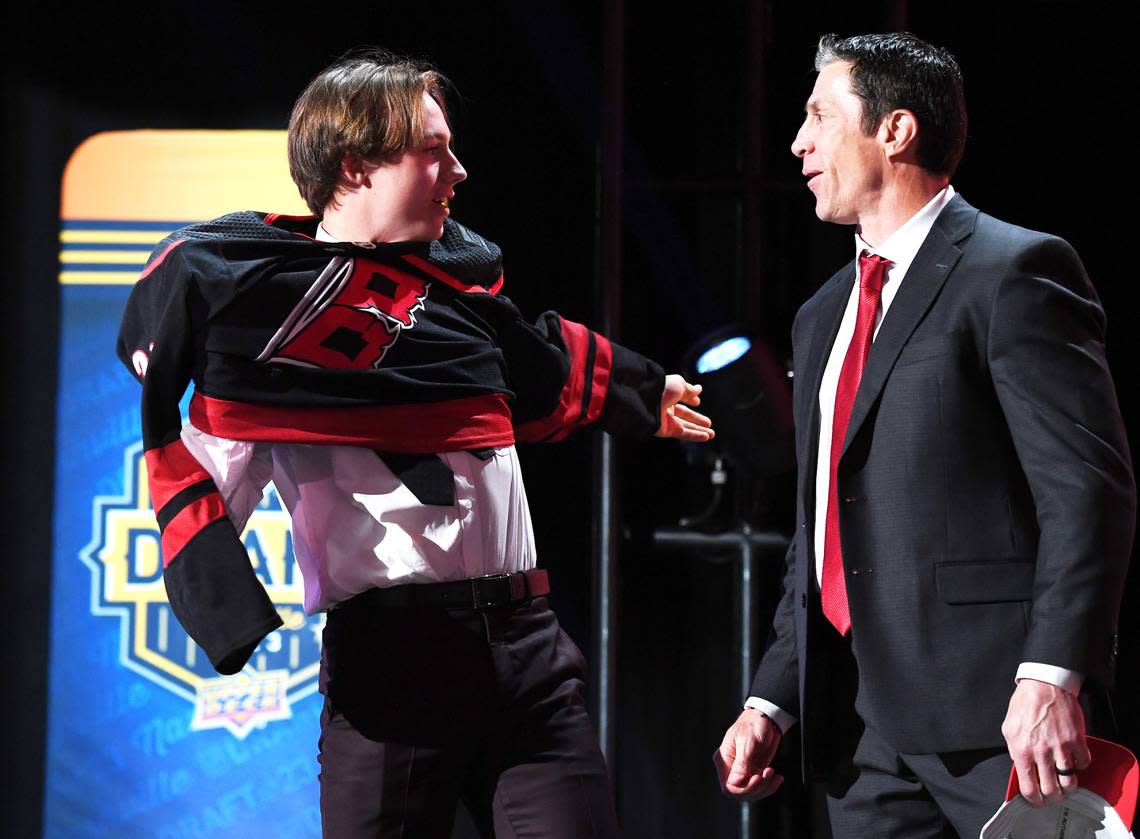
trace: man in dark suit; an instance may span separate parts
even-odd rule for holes
[[[1058,800],[1075,787],[1088,760],[1082,699],[1112,684],[1119,602],[1134,527],[1135,489],[1125,435],[1104,353],[1104,314],[1077,255],[1065,241],[999,221],[973,208],[949,186],[967,137],[960,68],[952,55],[905,33],[821,39],[816,58],[818,77],[794,144],[821,220],[856,226],[856,260],[839,271],[799,311],[793,327],[799,513],[781,600],[746,707],[727,733],[716,755],[725,792],[742,799],[770,795],[783,779],[769,766],[784,731],[801,720],[806,763],[825,784],[829,820],[835,837],[941,836],[947,822],[963,837],[974,837],[1002,800],[1012,756],[1024,796],[1035,804]]]

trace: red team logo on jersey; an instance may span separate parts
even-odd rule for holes
[[[415,312],[423,308],[430,286],[429,282],[392,266],[344,257],[334,257],[259,356],[257,360],[333,369],[363,369],[379,366],[387,352],[398,340],[401,330],[415,326]]]

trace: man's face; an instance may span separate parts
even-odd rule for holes
[[[875,134],[866,135],[861,128],[862,102],[851,90],[848,62],[834,62],[823,66],[805,108],[806,116],[791,147],[793,154],[802,159],[802,171],[816,200],[816,214],[819,219],[840,224],[857,224],[875,210],[882,187],[885,157]]]
[[[466,177],[466,172],[450,148],[451,134],[441,108],[432,97],[425,93],[423,118],[424,138],[418,145],[407,149],[394,159],[369,166],[369,176],[372,181],[372,217],[380,223],[381,241],[430,241],[442,237],[444,220],[449,214],[449,202],[454,196],[454,187]]]

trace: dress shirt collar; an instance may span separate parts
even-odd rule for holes
[[[866,243],[858,233],[855,234],[856,260],[865,251],[879,255],[891,262],[890,274],[894,277],[903,277],[924,241],[927,237],[934,222],[944,207],[956,194],[953,186],[949,185],[940,191],[920,210],[910,218],[878,247],[873,247]]]

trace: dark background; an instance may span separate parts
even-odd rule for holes
[[[532,314],[554,307],[572,319],[594,323],[603,8],[597,3],[368,4],[289,7],[204,0],[193,4],[64,8],[48,4],[7,13],[4,22],[4,293],[3,300],[4,492],[3,735],[5,772],[0,800],[11,837],[39,835],[45,710],[58,296],[58,203],[62,166],[81,140],[99,131],[147,128],[283,128],[295,96],[314,73],[350,47],[373,44],[432,59],[454,80],[461,98],[454,112],[458,153],[470,174],[454,205],[455,217],[504,246],[508,294]],[[647,0],[625,2],[624,206],[621,341],[676,369],[690,343],[725,322],[745,321],[784,359],[794,310],[851,254],[851,230],[818,223],[789,146],[800,121],[818,35],[906,28],[955,52],[964,67],[971,125],[969,145],[954,185],[970,202],[999,217],[1062,235],[1076,246],[1101,294],[1109,319],[1109,356],[1130,435],[1136,441],[1140,413],[1134,381],[1140,324],[1130,305],[1134,267],[1127,258],[1135,201],[1134,64],[1123,21],[1093,16],[1078,2],[1022,2],[969,5],[892,2],[738,2],[686,4],[674,12]],[[738,806],[719,797],[709,758],[740,703],[733,661],[733,567],[681,552],[652,551],[646,534],[701,505],[704,481],[676,443],[623,442],[620,453],[623,516],[616,780],[623,823],[630,837],[732,836]],[[565,445],[523,453],[541,556],[554,577],[556,608],[582,649],[591,649],[591,436],[582,434]],[[1134,571],[1124,602],[1117,707],[1123,743],[1140,746],[1140,717],[1135,706],[1138,574]],[[761,811],[767,836],[806,836],[804,792],[792,784]],[[787,527],[776,500],[769,521],[777,531]]]

